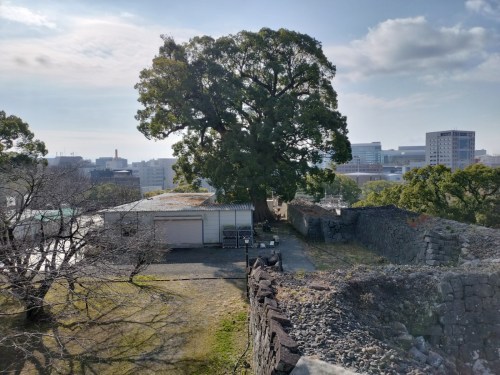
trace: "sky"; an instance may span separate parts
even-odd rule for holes
[[[178,42],[186,42],[194,36],[209,35],[215,38],[244,30],[257,31],[263,27],[287,29],[310,35],[321,43],[324,53],[338,70],[332,84],[338,94],[339,110],[346,117],[351,143],[382,142],[382,149],[395,149],[399,146],[425,145],[425,132],[454,129],[476,131],[476,149],[486,149],[489,154],[500,154],[500,0],[255,0],[251,1],[229,0],[126,0],[116,1],[94,0],[0,0],[0,110],[23,119],[39,139],[46,143],[50,157],[61,155],[78,155],[88,159],[114,155],[115,149],[131,162],[172,156],[171,145],[180,139],[175,137],[160,141],[147,140],[137,129],[136,111],[141,108],[134,85],[138,82],[140,71],[149,67],[161,44],[160,34],[171,36]]]

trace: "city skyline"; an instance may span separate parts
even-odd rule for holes
[[[497,97],[500,90],[500,4],[497,0],[431,1],[405,2],[386,0],[375,3],[366,0],[333,2],[318,0],[307,3],[296,1],[253,2],[244,9],[229,1],[208,2],[189,0],[179,3],[153,1],[135,2],[130,0],[121,2],[75,1],[71,2],[20,0],[0,2],[0,109],[22,118],[49,149],[49,157],[74,154],[89,159],[112,155],[117,148],[122,156],[132,161],[172,157],[171,146],[178,138],[157,142],[147,140],[136,129],[135,113],[140,107],[134,86],[142,69],[149,66],[161,43],[160,34],[167,34],[180,43],[198,35],[219,36],[236,33],[243,29],[257,31],[263,27],[284,28],[308,34],[321,42],[324,52],[338,69],[333,85],[338,94],[340,112],[347,117],[349,139],[353,144],[380,141],[385,149],[425,144],[425,133],[447,129],[476,131],[476,149],[485,149],[491,154],[500,154],[500,108]]]

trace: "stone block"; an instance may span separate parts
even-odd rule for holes
[[[269,298],[275,295],[271,289],[263,288],[259,288],[255,296],[255,298],[259,301],[257,302],[263,303],[265,298]]]
[[[272,276],[267,272],[261,268],[259,268],[257,269],[252,270],[251,276],[254,278],[256,282],[259,282],[261,280],[269,280],[271,281],[275,278]]]
[[[466,330],[466,332],[464,336],[464,342],[468,345],[469,345],[475,349],[476,349],[480,346],[482,346],[482,338],[477,328],[478,327],[470,327],[470,328]]]
[[[500,273],[496,272],[498,273],[492,273],[489,277],[488,283],[492,286],[500,287]]]
[[[461,278],[457,277],[455,277],[450,279],[450,283],[454,292],[455,293],[459,292],[463,292],[463,284]]]
[[[268,306],[273,308],[277,308],[277,303],[275,299],[270,298],[266,297],[264,300],[264,308],[268,307]]]
[[[431,351],[429,351],[426,362],[428,364],[435,368],[437,368],[442,364],[444,360],[442,356],[435,352]]]
[[[498,343],[496,344],[492,342],[488,342],[491,340],[486,340],[483,350],[486,358],[489,361],[495,361],[500,360],[500,351],[498,345]]]
[[[490,284],[477,284],[473,286],[474,292],[474,293],[476,296],[483,297],[491,297],[494,295],[494,291]]]
[[[271,281],[269,280],[263,279],[258,282],[259,288],[270,289],[271,289]]]
[[[293,369],[299,360],[301,355],[291,352],[286,346],[280,346],[277,351],[276,356],[276,364],[273,370],[278,371],[285,373],[288,373],[293,370]]]
[[[464,294],[465,298],[469,297],[474,295],[474,286],[470,285],[465,285],[464,288]]]
[[[461,280],[463,284],[463,285],[467,285],[472,286],[478,283],[478,279],[476,275],[470,274],[466,274],[461,276]]]
[[[466,309],[465,308],[464,301],[460,299],[455,299],[457,300],[454,300],[451,307],[454,314],[459,315],[463,315]]]
[[[462,325],[453,325],[453,336],[457,337],[462,337],[464,336],[466,331],[466,327]]]
[[[465,299],[465,310],[468,311],[481,311],[482,309],[482,301],[480,297],[474,296],[470,296]]]
[[[272,333],[272,336],[274,336],[279,344],[288,348],[290,351],[295,352],[297,351],[298,345],[284,330],[281,324],[275,320],[271,320],[270,323],[270,329]]]
[[[421,363],[426,363],[427,360],[427,356],[416,348],[417,347],[413,347],[409,350],[409,354],[416,360]]]
[[[273,310],[268,310],[267,313],[267,319],[270,320],[274,320],[278,322],[283,326],[291,326],[291,323],[289,319],[284,315],[277,311]]]

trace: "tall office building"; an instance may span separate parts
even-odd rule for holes
[[[426,133],[426,165],[445,165],[453,170],[462,169],[469,165],[474,163],[475,149],[475,131],[447,130],[449,131],[442,131]]]

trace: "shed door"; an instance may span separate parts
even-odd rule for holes
[[[173,246],[179,246],[186,247],[203,244],[202,219],[183,219],[163,220],[155,221],[155,238],[161,242],[163,242]]]

